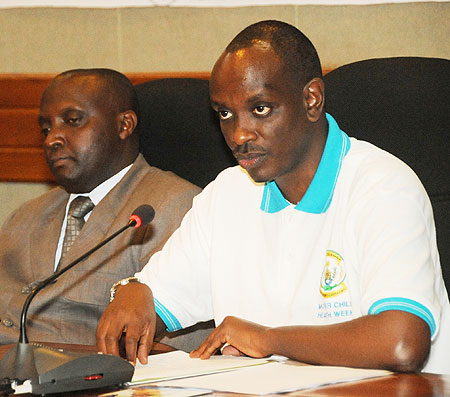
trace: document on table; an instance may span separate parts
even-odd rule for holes
[[[368,370],[343,367],[315,366],[307,365],[283,358],[254,359],[247,357],[213,356],[208,360],[192,359],[187,353],[179,351],[149,356],[149,364],[145,365],[137,364],[133,378],[129,386],[147,383],[167,389],[171,387],[190,389],[199,395],[199,390],[255,394],[261,395],[286,392],[317,387],[331,384],[372,378],[390,375],[392,372],[381,370]]]
[[[196,358],[190,358],[188,353],[181,351],[170,352],[149,356],[148,364],[144,365],[137,363],[133,377],[129,384],[149,383],[169,379],[174,379],[234,370],[245,367],[266,364],[270,362],[268,359],[255,359],[247,357],[217,356],[213,356],[207,360],[203,360]]]
[[[340,367],[301,365],[296,365],[290,360],[283,362],[274,362],[264,365],[243,368],[235,371],[175,380],[158,383],[159,386],[182,387],[202,389],[214,391],[262,395],[288,392],[319,387],[326,385],[372,378],[390,375],[392,372],[381,370],[370,370]]]

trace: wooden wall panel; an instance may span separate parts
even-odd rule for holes
[[[0,148],[0,180],[5,181],[30,182],[53,182],[54,180],[52,175],[46,163],[42,148]]]
[[[50,80],[55,75],[49,75],[45,74],[39,75],[9,74],[0,75],[0,108],[31,108],[39,106],[40,97],[42,93],[47,86]]]
[[[40,147],[43,142],[43,138],[38,127],[37,118],[39,113],[38,108],[27,108],[23,109],[0,109],[0,148],[6,147],[10,148],[19,147]]]
[[[39,104],[42,93],[54,76],[49,74],[30,75],[22,74],[0,74],[0,181],[41,182],[55,182],[46,164],[42,148],[43,138],[37,124],[37,118],[39,111]],[[133,73],[127,74],[131,81],[135,84],[156,79],[183,77],[209,79],[210,72],[195,72],[193,73]]]
[[[0,108],[35,108],[39,107],[40,98],[44,90],[48,85],[50,81],[55,75],[51,74],[40,74],[36,75],[20,74],[0,74]],[[185,77],[209,79],[210,72],[193,72],[191,73],[131,73],[126,74],[135,85],[143,82],[162,78]]]

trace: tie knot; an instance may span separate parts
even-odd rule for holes
[[[85,196],[77,196],[71,203],[69,209],[68,214],[76,218],[82,219],[80,218],[82,218],[94,208],[94,204],[89,197]]]

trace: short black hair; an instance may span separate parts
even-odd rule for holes
[[[255,23],[249,26],[240,32],[230,43],[226,48],[225,52],[235,52],[243,48],[251,47],[261,41],[269,43],[275,52],[280,58],[289,73],[303,86],[315,77],[322,78],[322,72],[320,60],[316,50],[311,41],[297,28],[287,23],[275,20],[266,20]]]
[[[115,70],[106,68],[92,68],[90,69],[74,69],[63,72],[54,78],[56,79],[72,77],[73,76],[97,76],[103,83],[105,94],[109,97],[104,100],[117,106],[120,113],[129,110],[134,111],[139,119],[139,107],[137,95],[135,88],[131,81],[123,74]]]

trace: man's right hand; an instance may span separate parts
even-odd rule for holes
[[[142,364],[148,363],[148,355],[151,349],[156,330],[156,317],[152,292],[149,287],[144,284],[138,283],[132,283],[118,287],[113,301],[108,306],[104,312],[99,322],[97,329],[97,347],[101,353],[108,354],[119,355],[119,341],[124,333],[126,356],[127,360],[136,365],[136,354]]]

